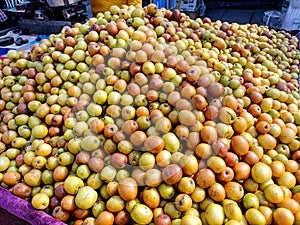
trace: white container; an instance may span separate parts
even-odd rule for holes
[[[298,0],[291,0],[290,4],[286,13],[284,17],[283,22],[281,26],[281,29],[288,31],[295,31],[300,30],[300,1]]]
[[[263,23],[264,26],[267,26],[271,28],[276,28],[274,29],[278,28],[278,24],[280,19],[281,14],[280,11],[278,11],[274,10],[276,11],[271,10],[273,11],[268,11],[264,12]]]
[[[181,0],[180,5],[180,10],[186,12],[196,12],[198,10],[199,6],[199,4],[197,3],[200,3],[196,0],[188,0],[185,2],[182,0]]]

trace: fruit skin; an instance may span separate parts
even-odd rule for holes
[[[244,191],[243,186],[236,182],[229,182],[225,184],[224,187],[226,194],[226,196],[230,199],[237,201],[241,199],[244,195]]]
[[[162,138],[163,138],[165,148],[164,146],[164,148],[172,153],[178,151],[180,147],[180,143],[178,139],[175,135],[176,134],[170,133],[166,133],[168,134],[164,134]]]
[[[125,178],[121,180],[118,185],[118,191],[120,196],[123,200],[128,201],[135,199],[137,195],[138,191],[138,186],[135,180],[131,178]]]
[[[35,208],[39,210],[43,210],[47,208],[49,204],[49,196],[47,194],[43,193],[39,193],[35,195],[34,195],[31,201],[32,204],[34,208]]]
[[[192,215],[188,214],[184,216],[183,217],[181,221],[181,224],[184,225],[202,225],[202,223],[199,217],[195,215]]]
[[[86,150],[87,151],[91,151],[97,149],[99,147],[100,143],[99,139],[95,136],[88,136],[86,137],[81,141],[81,145],[82,149]]]
[[[224,209],[225,216],[229,219],[231,220],[235,220],[240,221],[242,218],[242,212],[238,205],[237,206],[236,202],[228,200],[224,200],[222,204]]]
[[[254,225],[261,225],[266,224],[266,220],[264,216],[259,210],[252,208],[251,208],[247,210],[245,214],[246,219],[248,223],[248,224],[252,225],[256,224]]]
[[[78,207],[82,209],[88,209],[92,207],[96,201],[98,197],[98,193],[92,188],[88,186],[86,186],[81,188],[80,188],[75,198],[75,202]]]
[[[282,224],[291,225],[294,223],[294,217],[291,211],[285,208],[277,208],[274,212],[273,214],[274,222],[278,224]]]
[[[13,194],[14,194],[19,197],[24,199],[30,196],[32,191],[32,189],[27,184],[23,183],[19,183],[15,185],[12,190]]]
[[[42,180],[42,175],[41,171],[36,169],[33,169],[28,172],[28,173],[24,175],[24,179],[25,183],[29,185],[29,186],[36,187],[40,185],[42,181],[41,178]]]
[[[251,193],[246,193],[243,197],[243,204],[246,209],[253,208],[258,209],[259,207],[259,200],[255,194]]]
[[[97,216],[96,220],[96,224],[98,224],[101,225],[99,224],[112,225],[114,222],[114,217],[113,213],[112,213],[108,211],[104,211],[102,212]]]
[[[150,223],[153,218],[153,214],[150,208],[147,206],[143,204],[137,203],[133,208],[130,213],[131,217],[135,222],[139,224],[143,224],[145,225]]]
[[[0,156],[0,172],[2,172],[6,170],[9,166],[10,161],[8,157],[4,156]]]
[[[258,183],[262,183],[266,182],[271,179],[272,175],[272,171],[270,167],[266,164],[262,162],[259,162],[253,166],[251,170],[251,175],[254,181],[256,181]]]
[[[192,200],[189,195],[183,194],[179,194],[175,199],[175,205],[177,209],[177,210],[182,211],[186,211],[191,208],[192,204]]]
[[[211,225],[222,225],[224,223],[225,217],[224,210],[222,206],[218,204],[212,203],[207,208],[205,212],[205,218],[208,224]]]
[[[272,203],[280,203],[284,198],[284,194],[282,190],[278,185],[274,184],[269,184],[264,190],[265,196],[268,201]]]
[[[160,197],[159,192],[155,189],[157,188],[148,188],[150,189],[145,189],[143,192],[143,197],[142,197],[145,204],[152,209],[158,208],[160,201]]]
[[[163,167],[162,174],[162,178],[165,182],[166,184],[171,185],[172,185],[178,182],[181,178],[183,173],[182,174],[182,169],[176,164],[171,164],[164,168]]]
[[[72,194],[77,194],[80,188],[82,188],[84,186],[84,182],[79,177],[73,176],[69,176],[64,182],[64,189],[65,189],[67,193]]]

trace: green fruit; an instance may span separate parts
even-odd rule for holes
[[[159,193],[162,198],[166,199],[170,199],[175,195],[175,191],[173,186],[165,184],[166,183],[162,183],[158,188]]]
[[[84,179],[88,178],[90,174],[90,170],[88,166],[86,165],[81,165],[77,168],[76,173],[76,174],[79,178]]]
[[[100,213],[106,209],[105,206],[105,202],[103,201],[99,201],[101,202],[96,202],[93,207],[92,209],[92,213],[94,217],[97,217]]]
[[[100,146],[100,140],[95,136],[87,136],[83,138],[80,144],[81,148],[84,150],[88,151],[92,151],[96,149]]]
[[[95,203],[98,197],[98,193],[92,188],[88,186],[87,186],[80,188],[75,198],[75,202],[77,206],[78,207],[82,209],[88,209],[92,207]]]
[[[25,183],[33,187],[36,187],[40,185],[42,180],[42,172],[40,170],[36,169],[33,169],[28,172],[28,173],[24,175],[24,179]]]
[[[262,213],[257,209],[253,208],[251,208],[247,210],[245,216],[247,221],[249,225],[265,225],[266,223],[266,219]]]
[[[6,170],[9,166],[10,162],[9,158],[5,156],[0,156],[0,172],[2,172]]]
[[[74,159],[74,155],[72,153],[68,152],[64,152],[60,154],[59,153],[58,160],[59,164],[63,165],[64,166],[71,165],[73,163]]]
[[[242,212],[240,208],[236,203],[236,202],[229,200],[225,200],[223,203],[223,207],[225,214],[225,215],[228,219],[240,221],[242,218]]]
[[[29,120],[29,116],[27,115],[17,115],[15,118],[15,120],[16,124],[20,126],[20,125],[24,125],[27,124],[28,120]]]
[[[20,153],[21,151],[19,149],[15,148],[10,148],[5,151],[5,156],[9,158],[10,160],[14,160]]]
[[[48,134],[48,130],[46,126],[44,125],[37,125],[32,128],[32,132],[31,133],[33,138],[43,138]]]
[[[271,179],[272,177],[272,171],[270,167],[266,164],[262,162],[258,162],[252,167],[251,172],[252,177],[255,182],[260,183],[264,183]]]
[[[106,203],[106,207],[109,211],[113,212],[117,212],[121,211],[124,207],[125,205],[124,201],[120,196],[116,195],[108,199]]]
[[[26,138],[30,137],[31,133],[31,132],[30,128],[26,125],[23,125],[18,128],[18,133],[21,137]]]
[[[223,207],[218,204],[212,203],[207,208],[205,212],[205,216],[206,220],[209,225],[222,225],[224,223],[225,217],[224,211]]]
[[[156,34],[159,36],[160,36],[165,33],[165,28],[162,26],[157,26],[155,29]]]
[[[137,203],[133,208],[130,213],[131,218],[137,223],[143,225],[149,224],[152,220],[153,218],[153,214],[151,209],[147,206],[143,204]]]
[[[243,204],[246,209],[253,208],[258,209],[259,207],[259,200],[255,194],[251,193],[248,193],[244,195],[243,200]]]
[[[73,176],[68,176],[64,182],[64,188],[66,192],[73,195],[77,193],[79,190],[80,189],[84,186],[84,182],[79,177]]]
[[[115,177],[117,172],[116,170],[113,166],[109,165],[107,166],[105,166],[102,170],[100,174],[100,177],[102,181],[109,182],[113,181]]]
[[[93,96],[93,98],[94,102],[100,105],[104,104],[106,102],[107,98],[107,94],[106,92],[102,90],[99,90],[95,92]]]
[[[164,134],[163,137],[162,136],[165,146],[164,148],[172,153],[177,152],[179,150],[180,146],[180,142],[179,140],[174,133],[166,133],[168,134]]]
[[[153,168],[155,165],[155,158],[153,154],[151,153],[146,152],[142,154],[139,159],[139,166],[142,170],[146,171]]]
[[[87,107],[87,111],[89,115],[93,117],[97,117],[101,115],[102,111],[102,107],[99,105],[94,103],[90,103]]]
[[[43,171],[42,176],[42,182],[45,184],[53,184],[53,171],[48,170],[44,170],[46,171]]]
[[[76,136],[83,136],[83,135],[88,129],[89,128],[87,123],[82,121],[81,121],[77,123],[76,123],[73,128],[73,130]]]

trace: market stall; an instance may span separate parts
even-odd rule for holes
[[[89,17],[83,22],[75,21],[63,25],[60,31],[42,36],[38,34],[26,36],[13,31],[5,37],[21,38],[28,41],[18,46],[14,43],[7,47],[0,64],[0,207],[19,218],[31,224],[110,225],[129,225],[134,224],[153,225],[262,225],[266,224],[291,225],[300,224],[300,112],[299,75],[300,53],[298,48],[299,40],[289,31],[262,25],[231,23],[206,17],[194,19],[177,8],[160,7],[152,3],[143,7],[139,5],[111,6],[108,11]],[[43,11],[35,16],[43,17],[51,12],[62,13],[66,6],[69,10],[82,7],[78,0],[67,5],[43,7]]]

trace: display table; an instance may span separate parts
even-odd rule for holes
[[[40,40],[46,38],[47,40],[48,36],[46,35],[40,35],[36,34],[26,35],[22,34],[19,30],[11,30],[5,35],[0,37],[1,38],[8,37],[12,37],[15,41],[13,44],[5,46],[0,46],[0,58],[2,55],[2,57],[6,55],[8,51],[12,49],[15,50],[20,50],[29,51],[32,45],[39,42]],[[23,44],[17,45],[16,42],[16,40],[19,38],[25,42]]]

